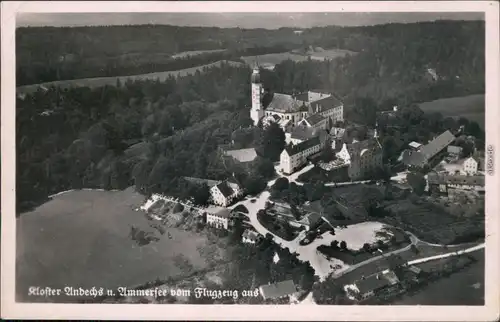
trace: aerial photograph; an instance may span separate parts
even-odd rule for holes
[[[482,12],[274,13],[185,13],[139,12],[135,13],[20,13],[16,18],[15,40],[16,78],[16,148],[15,301],[21,303],[332,305],[485,305],[485,77],[485,18]]]

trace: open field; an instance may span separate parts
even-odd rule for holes
[[[485,290],[484,286],[485,278],[484,249],[470,254],[477,258],[477,262],[466,268],[447,277],[444,277],[435,282],[431,283],[422,290],[415,294],[402,296],[404,297],[391,304],[400,305],[484,305],[484,300]],[[434,262],[428,262],[426,266],[437,264]]]
[[[225,255],[218,246],[212,243],[203,235],[174,228],[166,227],[163,235],[153,227],[143,212],[135,210],[145,201],[143,197],[130,188],[124,191],[105,191],[85,190],[68,192],[57,196],[50,201],[17,219],[16,293],[18,301],[49,301],[55,298],[27,298],[28,287],[34,285],[46,286],[56,288],[68,285],[86,288],[96,287],[113,288],[120,286],[134,286],[160,278],[179,277],[198,269],[204,269]],[[160,239],[139,247],[130,236],[132,226],[156,236]],[[65,301],[64,297],[56,300]],[[167,237],[170,233],[171,239]]]
[[[298,62],[305,61],[307,60],[307,56],[285,52],[281,53],[276,53],[268,54],[253,56],[244,56],[240,58],[245,61],[248,65],[253,65],[257,63],[261,66],[265,68],[270,67],[268,68],[273,68],[277,64],[281,63],[281,62],[289,59]]]
[[[35,92],[41,84],[46,87],[57,86],[62,88],[79,87],[87,86],[92,88],[105,86],[106,85],[115,86],[118,80],[123,84],[128,80],[154,80],[159,79],[161,82],[172,76],[177,77],[182,77],[196,73],[197,70],[201,72],[206,68],[214,68],[219,67],[223,63],[227,63],[233,66],[242,66],[242,64],[238,62],[228,61],[219,61],[213,63],[194,67],[180,70],[163,72],[150,73],[146,74],[125,76],[109,77],[92,78],[69,80],[49,82],[47,83],[22,86],[17,88],[17,93],[28,93]]]
[[[309,55],[311,59],[316,60],[321,60],[321,61],[326,59],[331,60],[349,55],[354,55],[357,53],[348,50],[340,49],[326,49],[328,50],[314,51],[310,51],[306,54]]]
[[[485,98],[484,94],[476,94],[478,95],[473,95],[458,97],[446,98],[428,102],[420,103],[419,106],[424,112],[439,112],[444,116],[459,117],[463,117],[476,122],[484,129],[485,123]]]
[[[173,58],[186,58],[190,56],[195,56],[205,54],[216,53],[225,51],[225,49],[217,49],[215,50],[204,50],[188,51],[177,53],[171,56]]]

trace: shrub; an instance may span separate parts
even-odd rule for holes
[[[183,211],[184,210],[184,206],[182,204],[178,203],[174,206],[173,211],[173,213],[178,213]]]

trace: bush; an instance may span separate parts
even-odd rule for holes
[[[248,214],[249,212],[247,208],[243,205],[239,205],[237,206],[233,209],[234,211],[243,213]]]
[[[174,206],[173,211],[173,213],[178,213],[183,211],[184,210],[184,206],[182,204],[178,203]]]

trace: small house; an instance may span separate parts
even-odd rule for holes
[[[270,284],[260,286],[259,289],[260,293],[265,300],[270,299],[278,299],[292,296],[298,291],[292,279],[280,282],[276,283],[268,283]]]

